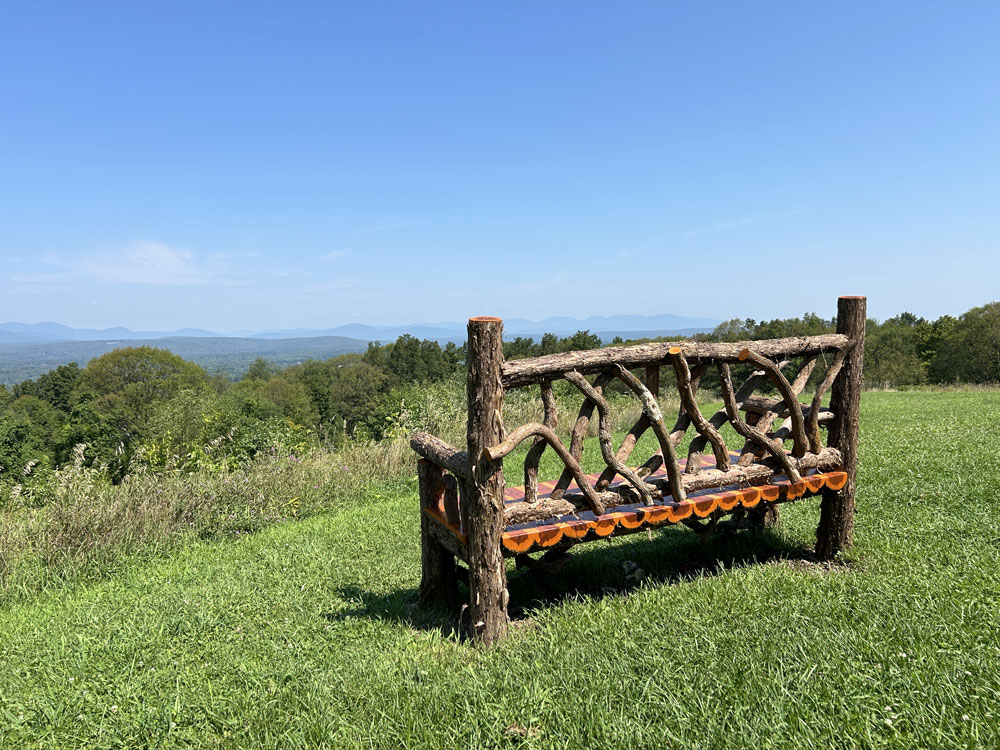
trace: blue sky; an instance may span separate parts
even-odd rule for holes
[[[905,309],[932,318],[1000,298],[1000,2],[803,3],[533,2],[481,3],[123,2],[5,3],[0,16],[0,320],[57,321],[82,327],[242,329],[463,319],[476,314],[529,317],[625,313],[768,318],[812,311],[832,316],[837,294],[868,294],[870,313],[884,319]]]

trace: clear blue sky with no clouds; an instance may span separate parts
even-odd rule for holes
[[[812,311],[832,316],[837,294],[868,294],[871,314],[883,318],[907,310],[932,318],[1000,298],[1000,2],[452,3],[198,2],[6,3],[0,16],[0,320],[57,321],[81,327],[240,329],[460,320],[475,314],[529,317],[623,313],[770,318]]]

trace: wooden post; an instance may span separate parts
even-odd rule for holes
[[[847,479],[845,486],[839,491],[823,490],[820,521],[817,530],[816,555],[821,560],[831,560],[842,550],[852,544],[854,523],[856,478],[858,447],[860,400],[863,376],[864,341],[866,317],[866,298],[862,296],[847,296],[838,298],[837,332],[857,342],[845,359],[839,374],[832,387],[830,408],[835,417],[829,427],[828,445],[841,451]]]
[[[441,496],[445,489],[445,470],[427,459],[419,459],[418,464],[418,481],[420,502],[422,570],[419,601],[421,606],[431,606],[440,605],[451,606],[457,602],[458,595],[456,565],[454,555],[443,547],[430,533],[429,526],[432,522],[424,511],[425,508],[438,508]]]
[[[501,419],[503,388],[501,380],[503,364],[502,340],[503,320],[493,317],[476,317],[468,320],[467,369],[467,389],[468,411],[467,433],[470,474],[465,500],[467,507],[470,584],[470,607],[473,637],[485,645],[490,645],[505,635],[507,627],[507,608],[508,596],[504,561],[501,550],[501,539],[504,528],[504,481],[502,459],[490,460],[483,451],[500,443],[503,439]]]

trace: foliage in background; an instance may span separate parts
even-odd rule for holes
[[[102,467],[110,479],[119,483],[134,470],[235,470],[263,454],[284,451],[300,454],[319,445],[333,450],[351,443],[392,439],[418,428],[447,435],[460,444],[464,394],[463,378],[465,347],[403,336],[389,344],[372,343],[364,353],[350,353],[323,360],[310,359],[282,368],[263,358],[254,361],[237,382],[209,373],[171,352],[146,346],[118,349],[91,360],[84,369],[70,363],[8,389],[0,387],[0,496],[16,484],[40,497],[53,469],[70,464],[75,446],[86,443],[88,465]],[[991,303],[954,318],[946,316],[932,322],[906,312],[883,322],[869,321],[865,352],[865,376],[870,387],[1000,382],[1000,303]],[[763,321],[736,319],[722,323],[710,334],[698,334],[697,340],[730,341],[820,334],[833,330],[834,322],[809,313],[801,317]],[[600,337],[583,330],[565,338],[546,333],[539,341],[522,336],[504,343],[505,357],[512,359],[600,347]],[[514,392],[507,406],[537,412],[537,399],[529,395],[522,404]],[[711,370],[702,377],[702,390],[717,389],[717,375]],[[829,360],[822,358],[812,376],[810,387],[822,377]],[[566,401],[577,397],[560,383],[556,393]],[[606,389],[612,397],[624,391],[614,383]],[[671,378],[664,378],[664,391],[670,393]]]

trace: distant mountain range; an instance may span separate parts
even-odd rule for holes
[[[64,341],[101,341],[112,340],[157,339],[173,337],[219,337],[220,334],[210,331],[190,328],[167,332],[155,331],[135,331],[122,327],[102,329],[80,329],[52,322],[32,323],[7,322],[0,325],[0,343],[28,343]]]
[[[189,328],[171,331],[135,331],[122,327],[102,329],[80,329],[53,322],[29,323],[10,322],[0,324],[0,343],[34,343],[66,341],[109,341],[199,338],[297,339],[336,336],[364,341],[392,341],[405,334],[424,339],[461,342],[465,340],[466,323],[462,322],[447,322],[393,326],[378,326],[354,323],[326,329],[304,329],[242,330],[227,334],[201,329]],[[695,318],[664,314],[650,316],[632,315],[592,316],[583,320],[569,317],[552,317],[539,321],[515,318],[504,321],[505,337],[528,336],[538,337],[545,333],[567,336],[581,330],[587,330],[609,340],[615,336],[645,337],[669,335],[685,335],[712,330],[720,321],[709,318]]]
[[[402,326],[377,326],[350,324],[328,329],[296,329],[236,332],[227,336],[201,329],[183,329],[175,331],[134,331],[121,327],[102,329],[79,329],[56,323],[10,323],[0,324],[0,383],[10,385],[42,374],[60,365],[75,361],[83,367],[91,359],[123,345],[149,345],[165,348],[214,372],[238,377],[256,357],[264,357],[279,366],[287,366],[310,358],[321,359],[352,352],[364,352],[369,341],[390,342],[405,334],[444,343],[465,343],[466,323],[448,322]],[[718,322],[713,319],[663,315],[651,316],[622,315],[606,317],[596,316],[582,320],[566,317],[555,317],[536,322],[523,319],[505,320],[505,338],[532,337],[537,340],[545,333],[567,336],[581,330],[588,330],[607,342],[620,335],[623,339],[668,336],[682,337],[713,329]]]

